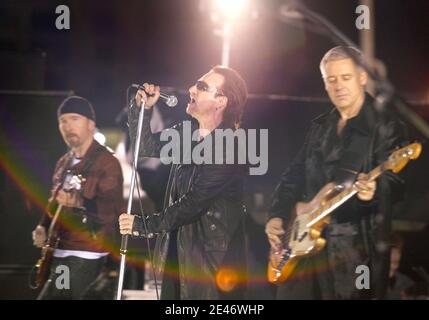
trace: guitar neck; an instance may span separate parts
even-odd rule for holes
[[[60,204],[59,204],[56,210],[55,214],[52,219],[48,230],[48,237],[51,238],[53,236],[53,232],[57,221],[60,213],[62,209],[63,206]]]
[[[333,211],[339,207],[355,195],[358,191],[354,184],[347,188],[329,200],[313,213],[311,221],[307,225],[307,227],[310,227],[318,222],[323,219]],[[382,164],[378,166],[372,170],[368,173],[368,180],[373,181],[379,177],[385,170],[385,166],[383,162]]]

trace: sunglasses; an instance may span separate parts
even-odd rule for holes
[[[196,89],[200,91],[209,92],[216,94],[223,95],[220,90],[219,91],[216,87],[208,85],[206,82],[199,80],[195,83],[195,85]]]

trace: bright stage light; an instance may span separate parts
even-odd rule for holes
[[[201,12],[208,14],[210,18],[215,25],[214,34],[222,38],[222,55],[221,64],[225,66],[229,66],[231,46],[233,35],[238,25],[240,28],[240,23],[247,21],[251,18],[256,20],[259,16],[259,13],[256,7],[256,0],[200,0],[199,8]]]
[[[234,18],[236,17],[243,11],[248,0],[215,0],[215,5],[216,9],[223,13],[226,16],[230,18]]]

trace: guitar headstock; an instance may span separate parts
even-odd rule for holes
[[[416,142],[408,145],[393,152],[389,157],[385,164],[386,169],[392,170],[395,174],[399,172],[408,164],[409,160],[413,160],[417,159],[420,155],[422,150],[422,145]]]

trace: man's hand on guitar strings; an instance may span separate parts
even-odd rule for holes
[[[274,218],[270,219],[266,225],[265,231],[269,240],[271,247],[277,250],[280,250],[282,246],[282,242],[280,238],[285,232],[283,228],[283,219],[275,217],[277,218]]]
[[[372,200],[375,194],[376,188],[376,182],[375,180],[371,181],[368,181],[368,177],[369,178],[367,174],[362,173],[358,175],[358,179],[357,180],[354,184],[358,191],[357,197],[361,200],[365,201],[369,201]]]

